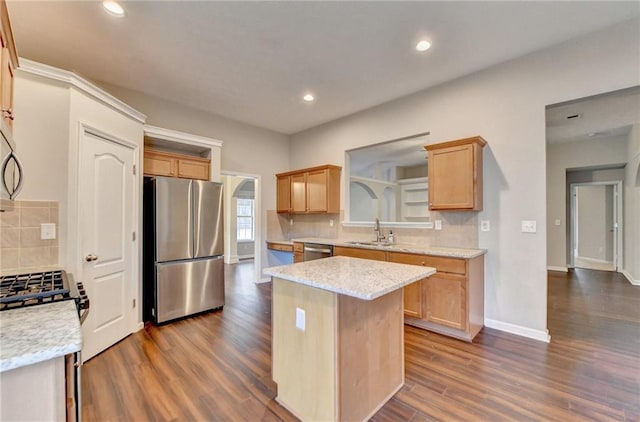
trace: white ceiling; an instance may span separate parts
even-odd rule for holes
[[[120,19],[106,15],[98,1],[37,1],[7,0],[20,56],[75,72],[89,79],[140,91],[244,122],[288,134],[294,133],[362,110],[639,15],[640,2],[561,1],[557,2],[288,2],[128,1],[123,3],[127,15]],[[420,37],[429,37],[433,42],[432,49],[420,55],[412,48]],[[309,91],[316,95],[317,101],[311,104],[304,103],[300,96]]]
[[[627,135],[634,124],[640,124],[640,87],[622,90],[546,107],[546,133],[547,143],[573,142],[601,138],[609,138]]]

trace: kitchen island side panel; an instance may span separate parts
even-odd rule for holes
[[[277,385],[277,401],[303,421],[329,421],[336,420],[336,361],[337,295],[334,293],[273,277],[272,294],[272,376]],[[305,331],[296,328],[296,307],[305,311]]]
[[[403,324],[402,289],[395,290],[374,300],[364,300],[273,277],[272,316],[272,376],[278,387],[276,400],[303,421],[357,421],[370,419],[404,384],[404,333]],[[305,311],[305,331],[296,328],[296,307]]]

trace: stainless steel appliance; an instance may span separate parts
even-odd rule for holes
[[[333,245],[320,244],[316,243],[304,243],[304,261],[308,261],[318,259],[320,259],[333,256]]]
[[[144,198],[144,279],[143,288],[145,320],[152,320],[157,323],[162,323],[201,312],[223,307],[225,300],[224,286],[222,184],[213,182],[163,177],[156,177],[145,181]]]
[[[15,152],[15,145],[11,137],[4,128],[0,132],[0,212],[9,211],[13,211],[13,205],[12,201],[16,198],[22,188],[24,179],[21,163]]]
[[[0,311],[7,311],[29,306],[33,306],[62,301],[71,300],[75,301],[81,325],[88,315],[90,303],[82,282],[75,282],[73,276],[62,270],[53,271],[40,272],[12,275],[0,276]],[[67,405],[67,420],[81,422],[81,352],[79,351],[65,356],[66,401]]]

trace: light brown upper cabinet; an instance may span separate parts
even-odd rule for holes
[[[301,214],[310,213],[340,213],[340,181],[341,167],[332,165],[325,165],[316,167],[276,174],[277,180],[277,213]]]
[[[163,176],[205,180],[210,180],[210,160],[206,158],[173,153],[145,148],[144,155],[144,174],[148,176]]]
[[[478,211],[483,209],[483,166],[482,149],[487,143],[481,136],[424,146],[428,153],[428,172],[429,188],[428,193],[430,210],[467,210]]]
[[[14,118],[13,109],[13,98],[14,70],[18,65],[18,58],[5,0],[0,0],[0,42],[1,46],[0,51],[0,113],[5,127],[12,131]]]

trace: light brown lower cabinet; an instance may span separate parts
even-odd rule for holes
[[[467,259],[428,255],[335,246],[334,255],[355,257],[431,267],[436,268],[437,272],[429,278],[408,285],[403,290],[405,323],[471,342],[484,325],[484,255]]]
[[[296,263],[303,262],[304,260],[304,244],[300,242],[294,242],[293,245],[293,262]]]

